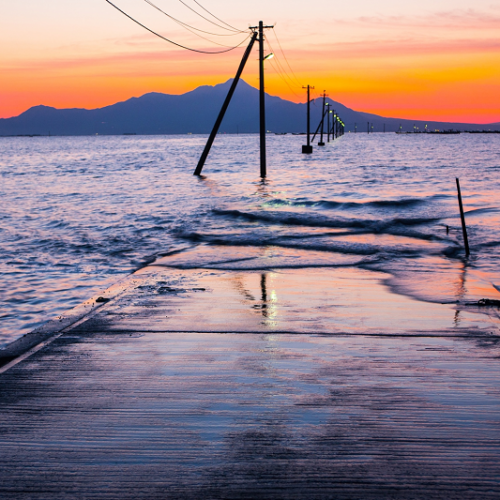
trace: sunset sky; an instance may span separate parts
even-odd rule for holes
[[[306,100],[302,85],[314,85],[317,95],[325,88],[331,98],[357,110],[401,118],[484,123],[500,121],[500,0],[420,0],[416,3],[397,0],[365,0],[300,2],[296,0],[197,0],[208,10],[227,23],[242,30],[262,19],[266,24],[276,24],[275,30],[267,31],[268,46],[266,52],[274,51],[277,57],[266,62],[266,91],[297,102]],[[14,2],[0,1],[0,117],[15,116],[32,106],[42,104],[58,107],[100,107],[153,91],[176,94],[183,93],[205,84],[214,85],[234,76],[245,46],[222,55],[205,55],[181,49],[158,39],[122,15],[104,0],[18,0]],[[111,0],[118,6],[163,35],[187,46],[203,50],[222,48],[187,31],[143,0]],[[219,24],[193,0],[152,0],[157,6],[173,16],[201,30],[233,36],[202,35],[224,45],[235,45],[244,41],[247,35],[224,30],[206,21],[189,9],[186,4]],[[257,47],[242,77],[251,85],[258,86]],[[292,70],[283,57],[275,33],[279,39]]]

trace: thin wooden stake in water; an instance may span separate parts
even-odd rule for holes
[[[465,247],[466,257],[469,257],[470,253],[470,252],[467,233],[466,227],[463,207],[459,180],[460,179],[456,178],[457,189],[458,193],[458,198],[460,211],[464,243]]]

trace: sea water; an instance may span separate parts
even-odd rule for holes
[[[420,301],[448,303],[500,298],[494,285],[500,286],[500,137],[494,135],[350,134],[315,149],[312,155],[300,154],[305,136],[267,135],[268,176],[263,182],[259,175],[259,137],[255,135],[220,135],[215,142],[201,177],[192,176],[207,136],[127,136],[0,138],[0,278],[0,348],[157,258],[177,251],[184,268],[209,267],[211,262],[199,261],[200,252],[187,252],[194,248],[224,248],[225,269],[252,269],[266,267],[264,259],[238,258],[243,248],[273,250],[272,267],[294,268],[352,266],[385,273],[385,287]],[[455,179],[460,178],[472,257],[465,259]],[[191,261],[188,255],[197,255],[197,261]]]

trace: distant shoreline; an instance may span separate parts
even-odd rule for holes
[[[208,133],[159,133],[155,134],[141,133],[124,133],[120,134],[70,134],[66,135],[58,134],[24,134],[0,135],[0,138],[32,138],[69,137],[119,137],[158,136],[208,136]],[[366,131],[347,131],[347,133],[356,134],[364,134],[368,135],[375,134],[385,134],[412,135],[448,135],[471,134],[500,134],[500,130],[464,130],[462,131],[431,131],[427,132],[421,131],[405,131],[401,132],[387,131],[388,132],[379,131],[367,133]],[[268,132],[268,135],[272,135],[283,136],[283,135],[298,136],[306,135],[306,132],[298,132],[282,133]],[[259,135],[258,132],[247,132],[243,133],[227,132],[219,135]]]

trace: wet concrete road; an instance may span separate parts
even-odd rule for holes
[[[378,336],[376,324],[350,325],[337,316],[346,307],[325,307],[334,302],[321,285],[313,291],[304,280],[299,296],[286,295],[298,278],[291,273],[263,289],[261,275],[241,274],[234,282],[227,273],[174,273],[165,271],[135,275],[133,285],[96,312],[93,317],[67,329],[50,343],[0,373],[0,499],[164,499],[191,498],[256,499],[467,499],[500,498],[500,342],[497,323],[477,316],[474,311],[462,311],[462,324],[457,323],[449,306],[441,306],[442,316],[435,312],[436,329],[421,329],[422,318],[399,319]],[[378,289],[369,308],[382,310],[383,290]],[[315,306],[315,327],[300,310]],[[228,309],[225,327],[214,311]],[[376,287],[366,275],[365,288]],[[200,304],[211,304],[211,315]],[[338,296],[350,300],[344,290]],[[399,315],[406,305],[399,303]]]

